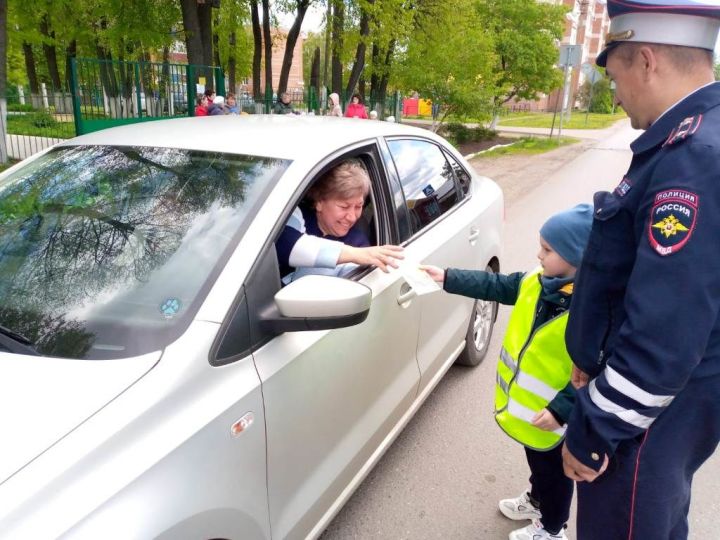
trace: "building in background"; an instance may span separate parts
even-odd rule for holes
[[[565,105],[572,108],[575,104],[578,90],[586,80],[588,66],[595,69],[595,60],[604,47],[604,41],[609,28],[610,22],[607,11],[606,0],[537,0],[549,3],[567,6],[570,10],[566,16],[566,25],[561,45],[580,45],[582,49],[581,62],[584,68],[574,68],[569,71],[569,87]],[[532,102],[526,101],[506,104],[510,108],[530,110],[561,110],[563,89],[561,88],[547,96],[542,96],[539,100]]]

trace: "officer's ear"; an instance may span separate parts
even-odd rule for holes
[[[640,69],[644,81],[650,81],[651,77],[657,74],[658,68],[658,60],[657,51],[652,46],[644,45],[637,49],[634,60],[636,69]]]

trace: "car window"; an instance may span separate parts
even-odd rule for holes
[[[428,141],[395,139],[387,142],[399,176],[415,232],[437,219],[455,205],[459,200],[459,194],[456,187],[452,169],[440,148],[436,145]]]
[[[457,161],[453,156],[446,152],[444,153],[451,166],[454,173],[460,189],[461,197],[462,199],[469,193],[471,182],[471,176]]]
[[[289,163],[281,160],[178,149],[93,146],[58,148],[20,169],[0,183],[0,324],[31,339],[41,354],[72,358],[120,358],[158,350],[179,336],[189,322],[262,201]]]

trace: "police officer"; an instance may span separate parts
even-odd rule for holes
[[[578,483],[578,536],[579,540],[652,539],[687,539],[691,481],[696,470],[714,451],[720,439],[720,83],[714,83],[712,52],[720,29],[720,3],[716,0],[675,0],[671,5],[661,0],[607,0],[611,23],[606,48],[596,60],[616,83],[616,99],[629,115],[633,127],[646,131],[632,143],[633,158],[629,170],[613,191],[595,194],[593,227],[580,271],[565,338],[575,366],[574,380],[579,390],[563,450],[564,472]]]

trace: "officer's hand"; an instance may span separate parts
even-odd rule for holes
[[[344,244],[338,263],[345,263],[350,262],[362,265],[372,265],[376,266],[385,272],[389,271],[388,267],[398,268],[397,260],[405,258],[402,254],[403,248],[399,246],[391,245],[360,247],[355,247]]]
[[[563,443],[562,451],[563,467],[565,475],[569,478],[575,481],[580,482],[584,481],[591,482],[600,476],[607,468],[609,461],[608,455],[604,454],[604,459],[603,464],[599,471],[597,471],[587,466],[575,458],[568,450],[566,443]]]
[[[553,431],[560,428],[561,426],[557,421],[551,412],[546,408],[544,408],[536,414],[533,418],[531,422],[534,426],[540,429],[547,431]]]
[[[571,376],[571,383],[575,389],[579,389],[587,385],[589,381],[589,375],[575,366],[573,365]]]
[[[442,268],[430,265],[420,265],[419,268],[428,274],[435,282],[439,283],[443,283],[445,276],[445,272]]]

